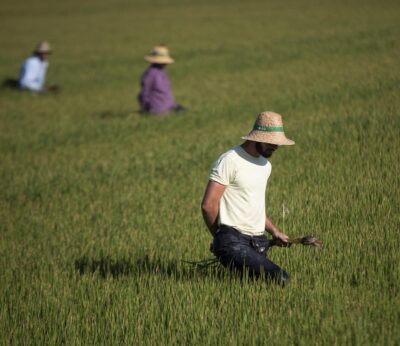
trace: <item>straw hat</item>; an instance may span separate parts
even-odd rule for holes
[[[145,56],[145,60],[152,63],[161,64],[170,64],[174,62],[174,59],[170,58],[169,51],[167,47],[163,45],[159,45],[159,46],[152,47],[154,48],[150,51],[149,55]]]
[[[246,136],[242,137],[242,139],[258,142],[268,143],[272,144],[281,145],[292,145],[296,143],[286,137],[283,128],[283,124],[281,115],[273,112],[263,112],[258,115],[253,128],[251,132]]]
[[[40,41],[36,46],[34,52],[37,53],[49,53],[53,52],[51,50],[50,44],[46,41]]]

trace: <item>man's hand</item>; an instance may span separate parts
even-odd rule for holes
[[[279,231],[276,231],[273,235],[274,238],[277,238],[284,242],[288,242],[289,238],[288,236],[284,234]]]
[[[278,229],[272,222],[268,217],[266,217],[265,230],[272,235],[273,239],[275,245],[283,247],[291,246],[288,243],[289,237],[286,235],[280,232]]]
[[[284,247],[289,247],[291,244],[288,243],[289,237],[286,235],[277,230],[272,234],[274,241],[277,246]]]

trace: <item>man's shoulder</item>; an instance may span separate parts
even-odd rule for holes
[[[25,60],[26,65],[27,64],[40,64],[40,59],[36,56],[31,56],[29,57]]]
[[[160,69],[154,67],[150,67],[144,72],[147,73],[149,75],[158,75],[162,74],[163,71]]]
[[[160,71],[157,69],[150,67],[146,69],[142,76],[142,79],[151,80],[158,78],[159,74]]]
[[[237,151],[237,147],[233,147],[235,148],[232,148],[220,155],[219,159],[217,160],[225,160],[234,161],[238,156]]]
[[[40,66],[47,67],[48,65],[48,61],[44,61],[40,60],[40,58],[36,56],[31,56],[25,60],[24,65],[27,66],[34,68],[39,68]]]
[[[217,161],[217,165],[223,163],[230,166],[230,167],[238,169],[251,167],[251,169],[259,168],[262,169],[271,169],[272,167],[270,161],[266,158],[261,156],[257,157],[253,157],[246,152],[242,147],[238,145],[238,146],[234,147],[224,153],[219,157]]]
[[[233,176],[237,170],[237,165],[235,159],[235,152],[233,148],[220,155],[216,162],[215,162],[210,174],[209,179],[217,182],[223,185],[229,185],[231,181]]]
[[[231,149],[230,149],[219,156],[219,157],[216,162],[214,167],[216,168],[221,166],[222,165],[227,168],[230,167],[230,169],[235,169],[240,166],[240,157],[237,152],[236,147],[235,147]]]

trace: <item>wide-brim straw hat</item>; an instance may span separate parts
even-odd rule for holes
[[[172,58],[171,57],[168,49],[166,46],[160,45],[161,46],[156,46],[150,51],[149,55],[145,56],[145,60],[151,63],[162,64],[169,64],[174,63],[174,59]]]
[[[40,41],[36,46],[34,50],[35,53],[46,53],[50,54],[52,51],[50,45],[47,41]]]
[[[253,128],[247,136],[242,137],[242,139],[258,142],[267,143],[278,145],[292,145],[296,143],[292,140],[287,138],[284,132],[283,125],[282,116],[276,113],[272,112],[261,112],[257,117]]]

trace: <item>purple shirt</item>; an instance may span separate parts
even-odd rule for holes
[[[141,91],[138,97],[141,111],[156,113],[166,113],[173,109],[176,105],[173,98],[170,85],[170,82],[165,72],[162,68],[152,65],[143,73],[141,81]]]

